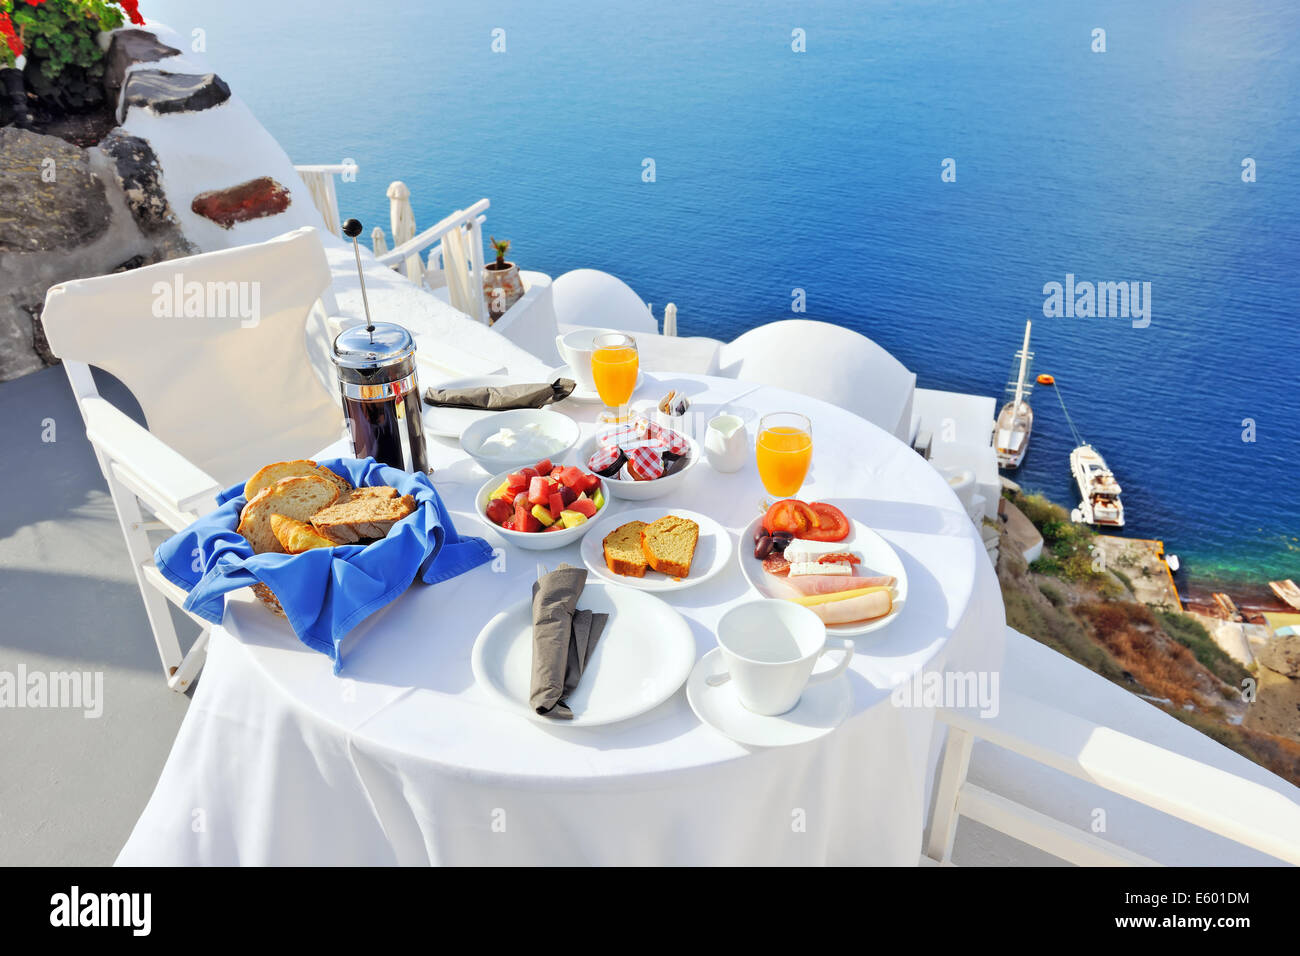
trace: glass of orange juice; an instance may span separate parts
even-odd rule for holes
[[[813,444],[809,418],[798,413],[781,412],[764,415],[760,422],[756,444],[756,460],[760,478],[764,487],[769,494],[782,498],[789,498],[797,494],[804,481],[811,462]]]
[[[594,349],[591,359],[592,377],[601,399],[613,412],[613,420],[619,420],[620,408],[628,403],[634,391],[638,374],[639,360],[635,339],[623,333],[604,333],[596,336],[593,341]]]

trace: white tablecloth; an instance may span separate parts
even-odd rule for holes
[[[682,691],[632,722],[590,729],[542,725],[500,708],[474,682],[469,659],[476,636],[498,610],[527,596],[539,554],[506,547],[502,560],[433,587],[419,585],[359,626],[345,651],[344,675],[333,677],[328,659],[299,645],[287,626],[247,597],[231,598],[223,625],[213,629],[208,660],[158,786],[118,860],[119,864],[915,864],[926,812],[933,712],[891,702],[889,688],[923,668],[996,671],[1002,659],[1003,610],[994,575],[976,531],[942,477],[912,450],[873,425],[833,406],[777,389],[700,375],[647,375],[639,399],[683,388],[704,420],[725,403],[749,413],[800,410],[813,419],[815,459],[801,498],[858,498],[856,513],[889,540],[907,568],[910,593],[905,609],[888,628],[860,639],[850,669],[854,711],[835,732],[805,745],[768,749],[743,747],[698,722]],[[736,474],[720,476],[703,463],[692,471],[676,504],[710,514],[738,534],[753,517],[763,494],[753,462]],[[487,476],[453,444],[432,440],[434,480],[461,530],[501,541],[473,516],[472,496]],[[692,624],[700,656],[714,646],[713,627],[725,608],[754,595],[735,563],[716,578],[673,596],[672,602]],[[559,407],[592,429],[597,408],[569,402]],[[541,556],[550,565],[582,562],[572,546]]]

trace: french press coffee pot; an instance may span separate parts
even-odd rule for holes
[[[344,234],[353,240],[367,324],[342,331],[333,341],[332,358],[336,368],[346,423],[357,459],[371,457],[384,464],[410,472],[429,471],[421,417],[421,402],[414,360],[415,342],[409,331],[398,324],[371,321],[356,239],[362,232],[362,223],[350,218],[343,225]]]

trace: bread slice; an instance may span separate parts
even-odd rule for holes
[[[340,495],[335,484],[322,477],[309,475],[285,478],[260,491],[245,505],[237,531],[248,540],[256,553],[287,553],[271,529],[270,517],[275,514],[305,522],[322,509],[333,505]]]
[[[250,501],[261,491],[272,486],[278,481],[288,477],[311,476],[321,477],[333,483],[341,494],[348,491],[352,488],[349,482],[329,469],[317,465],[316,461],[303,459],[276,463],[265,466],[252,476],[245,485],[244,496]]]
[[[365,498],[392,499],[399,497],[398,490],[390,486],[362,486],[364,487],[353,488],[342,494],[338,503],[340,504],[350,500]]]
[[[334,546],[334,542],[318,534],[310,523],[286,517],[279,514],[271,514],[270,525],[273,533],[287,554],[298,554],[311,549]]]
[[[603,552],[606,565],[612,573],[626,576],[643,577],[647,569],[646,558],[641,544],[642,530],[647,526],[642,521],[631,521],[620,526],[608,534],[602,541]]]
[[[641,543],[647,563],[652,569],[673,577],[684,578],[688,576],[699,537],[699,527],[696,522],[669,514],[645,526],[641,532]]]
[[[311,522],[318,533],[338,544],[351,544],[363,539],[377,539],[385,537],[393,524],[412,513],[417,505],[412,495],[405,495],[399,498],[383,498],[372,496],[353,497],[348,500],[323,509],[311,517]]]

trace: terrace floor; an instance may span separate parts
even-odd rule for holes
[[[5,491],[0,496],[0,672],[101,672],[103,713],[93,719],[80,710],[0,707],[0,865],[111,865],[148,799],[188,705],[188,698],[168,691],[111,501],[62,368],[54,367],[0,385],[0,448],[4,449]],[[139,419],[139,407],[121,385],[112,380],[99,380],[104,396]],[[41,439],[52,419],[54,442]],[[184,635],[197,630],[181,616]]]

